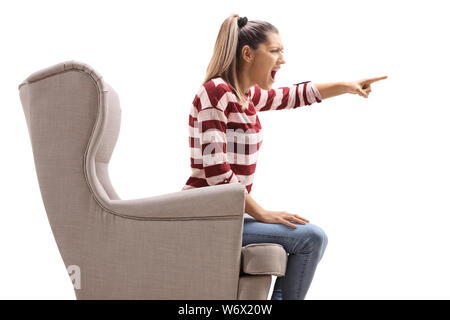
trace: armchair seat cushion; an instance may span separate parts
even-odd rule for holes
[[[250,244],[242,247],[241,264],[241,274],[264,275],[284,276],[287,263],[287,253],[281,245],[273,243],[257,243],[255,244]]]

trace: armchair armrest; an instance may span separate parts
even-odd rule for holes
[[[110,200],[107,204],[107,211],[127,218],[146,220],[180,220],[237,218],[235,217],[243,216],[245,208],[245,186],[239,183],[232,183],[230,184],[225,184],[186,190],[147,198],[124,200]]]
[[[242,243],[242,233],[245,196],[244,186],[238,183],[187,190],[149,198],[126,200],[109,200],[101,214],[90,215],[89,222],[86,228],[81,228],[85,234],[78,237],[83,243],[79,245],[82,253],[69,264],[79,265],[82,271],[81,290],[77,290],[77,296],[82,299],[236,299],[238,292],[239,274]]]
[[[285,275],[287,264],[287,254],[282,245],[274,243],[256,243],[247,245],[242,248],[241,270],[241,274],[262,275],[272,275],[280,277]]]

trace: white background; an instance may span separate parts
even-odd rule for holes
[[[2,117],[0,131],[2,155],[0,159],[2,206],[0,232],[0,299],[75,299],[75,294],[52,235],[40,193],[27,129],[17,87],[31,72],[72,59],[92,65],[120,95],[122,110],[121,132],[109,166],[112,183],[122,199],[146,197],[180,191],[189,176],[188,120],[189,108],[203,79],[221,23],[232,13],[270,22],[278,28],[285,48],[286,63],[278,73],[274,88],[309,80],[316,83],[353,80],[387,75],[388,79],[374,83],[369,98],[348,94],[326,99],[321,103],[298,109],[259,113],[265,139],[259,155],[252,195],[259,204],[268,210],[285,210],[305,217],[325,230],[330,240],[306,299],[450,299],[449,217],[450,171],[450,111],[446,91],[448,86],[449,56],[445,1],[148,1],[17,1],[0,4],[1,66],[0,78]]]

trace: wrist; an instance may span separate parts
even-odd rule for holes
[[[339,82],[341,89],[342,93],[351,93],[351,87],[348,81],[341,81],[343,82]]]
[[[265,211],[263,208],[262,210],[254,211],[251,213],[246,213],[250,215],[257,220],[259,220],[264,216],[265,212]]]
[[[245,213],[249,214],[250,215],[256,219],[258,219],[264,215],[265,211],[249,194],[246,194],[245,199]]]

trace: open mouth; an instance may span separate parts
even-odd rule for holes
[[[271,80],[274,81],[275,79],[275,75],[277,71],[273,70],[271,72]]]

